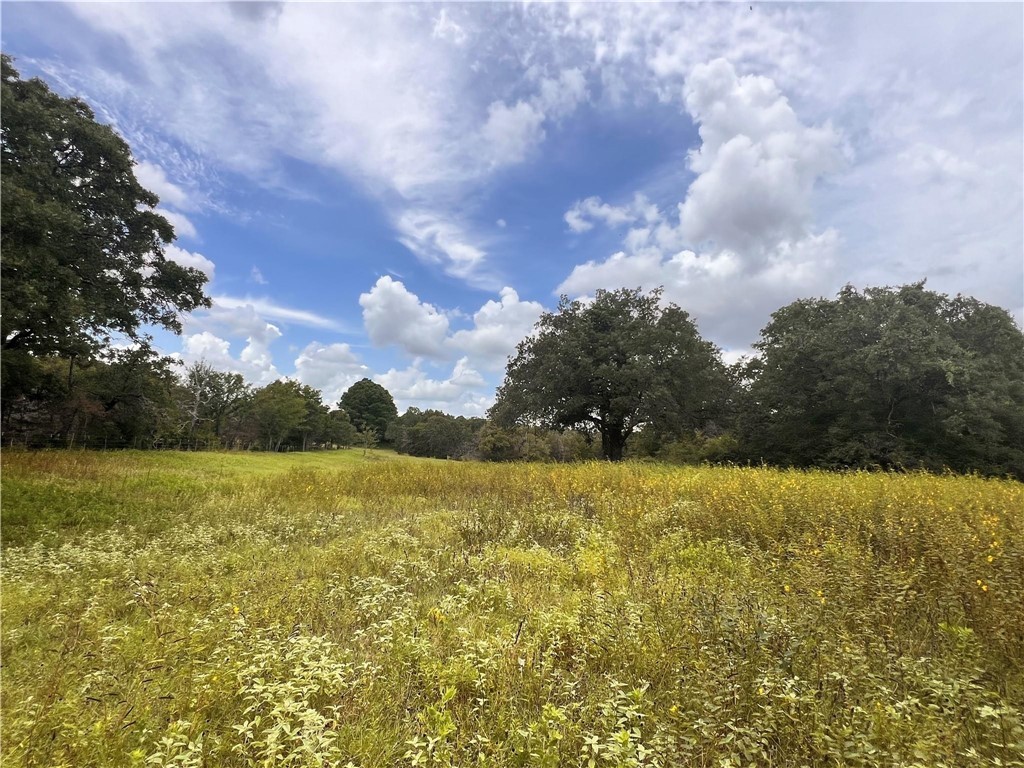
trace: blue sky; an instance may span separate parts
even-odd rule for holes
[[[925,278],[934,289],[970,295],[1024,313],[1024,35],[1024,6],[988,4],[643,4],[63,4],[10,2],[2,6],[2,45],[24,75],[40,75],[61,93],[80,95],[127,138],[137,159],[139,180],[158,194],[179,236],[169,256],[208,271],[214,308],[188,317],[183,336],[157,335],[163,352],[241,372],[256,385],[287,375],[321,388],[329,402],[364,375],[389,387],[399,403],[481,415],[491,403],[508,355],[560,293],[583,298],[602,288],[665,286],[665,297],[685,307],[730,361],[749,350],[773,310],[799,297],[831,295],[843,285],[900,284]]]

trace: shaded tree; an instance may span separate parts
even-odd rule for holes
[[[603,457],[621,461],[627,439],[641,427],[678,430],[699,428],[716,415],[728,384],[717,348],[702,339],[687,313],[672,303],[662,307],[660,289],[645,295],[639,289],[599,290],[594,301],[588,304],[562,297],[557,312],[542,314],[532,335],[520,343],[489,415],[502,427],[522,422],[558,429],[572,428],[595,429],[601,436]]]
[[[470,419],[462,416],[456,417],[437,410],[422,411],[417,408],[409,408],[404,414],[391,423],[387,435],[388,439],[400,453],[437,458],[460,458],[471,451],[474,436],[485,423],[484,419]]]
[[[325,440],[330,444],[347,447],[355,444],[358,434],[347,413],[342,408],[328,412]]]
[[[184,436],[190,443],[201,439],[221,442],[226,419],[242,407],[252,392],[240,374],[218,371],[205,361],[197,361],[187,367],[179,390],[178,399]]]
[[[365,377],[351,386],[342,396],[338,404],[348,415],[352,423],[360,433],[373,430],[378,441],[385,439],[388,426],[398,415],[394,401],[387,389]]]
[[[1024,336],[1006,311],[965,296],[951,297],[926,290],[924,282],[896,288],[843,289],[834,300],[799,300],[775,312],[756,346],[761,355],[747,364],[746,402],[741,423],[743,443],[751,458],[796,465],[952,468],[1024,475]]]
[[[250,416],[256,427],[257,433],[268,450],[277,451],[290,433],[299,429],[307,415],[307,402],[298,383],[292,381],[278,380],[256,391],[249,404]]]
[[[40,79],[22,80],[6,54],[2,58],[2,122],[0,128],[2,262],[0,268],[3,357],[19,365],[20,356],[55,354],[69,359],[90,358],[116,334],[137,342],[147,342],[146,324],[181,332],[180,314],[210,303],[202,290],[207,277],[199,270],[165,259],[164,246],[175,238],[170,223],[153,210],[159,199],[140,185],[133,172],[134,163],[127,143],[109,126],[96,123],[92,110],[78,98],[61,98]],[[13,369],[5,364],[5,380],[10,380]]]

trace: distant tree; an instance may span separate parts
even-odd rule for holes
[[[473,434],[482,426],[484,420],[453,416],[436,410],[422,411],[416,408],[409,408],[404,414],[391,423],[387,433],[388,439],[400,453],[437,458],[460,458],[471,450]]]
[[[751,458],[798,465],[952,468],[1024,476],[1024,336],[1006,311],[965,296],[952,297],[926,290],[923,283],[894,288],[843,289],[834,300],[800,300],[776,311],[755,346],[761,355],[748,363],[742,441]]]
[[[296,446],[304,451],[313,444],[323,442],[329,427],[328,420],[329,408],[323,404],[320,391],[308,385],[298,384],[296,390],[303,399],[305,412],[303,417],[296,429]]]
[[[199,440],[220,442],[224,432],[225,420],[241,408],[251,393],[240,374],[215,370],[210,364],[202,360],[190,364],[185,370],[182,383],[178,390],[178,403],[184,437],[191,444]]]
[[[201,271],[166,260],[163,248],[175,238],[171,223],[153,210],[159,199],[140,185],[133,172],[134,162],[127,144],[111,127],[97,123],[90,108],[78,98],[63,99],[39,79],[22,80],[6,54],[2,58],[2,122],[0,126],[0,194],[3,202],[0,217],[2,260],[0,264],[0,313],[3,319],[1,346],[6,381],[23,356],[55,354],[67,358],[90,358],[116,334],[140,343],[149,339],[143,328],[150,324],[181,332],[180,313],[210,304],[202,289],[207,278]]]
[[[621,461],[626,441],[636,430],[647,425],[678,430],[698,428],[714,416],[729,384],[716,347],[702,339],[687,313],[674,304],[662,306],[660,289],[645,295],[639,290],[598,291],[595,300],[588,304],[563,297],[556,312],[542,315],[532,336],[520,343],[489,415],[502,427],[523,421],[557,429],[572,428],[595,429],[601,436],[603,457]]]
[[[358,434],[347,413],[341,409],[330,411],[327,417],[327,424],[326,441],[336,446],[350,446],[355,444]]]
[[[389,425],[398,415],[394,401],[387,389],[365,377],[351,386],[342,396],[338,404],[348,415],[352,423],[360,433],[373,430],[378,441],[384,440]]]
[[[307,415],[307,402],[298,383],[279,379],[256,391],[249,405],[251,416],[256,426],[259,437],[268,450],[277,451],[290,433],[299,429]]]

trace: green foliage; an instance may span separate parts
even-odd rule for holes
[[[385,388],[365,377],[351,386],[342,396],[338,406],[348,414],[351,422],[359,432],[373,431],[378,441],[385,440],[389,424],[397,418],[398,413],[392,396]]]
[[[278,450],[290,433],[301,430],[309,418],[308,401],[302,385],[296,382],[280,380],[271,383],[255,392],[251,401],[250,409],[256,424],[259,436],[265,443],[267,450]]]
[[[962,296],[953,298],[924,289],[924,283],[896,288],[844,289],[835,300],[801,300],[776,312],[756,346],[761,356],[747,364],[749,385],[742,439],[748,455],[775,463],[803,465],[952,468],[957,470],[1024,475],[1024,336],[1005,311]]]
[[[727,389],[726,373],[715,347],[702,339],[686,312],[672,304],[662,308],[660,290],[646,295],[637,290],[626,290],[598,291],[592,304],[562,298],[556,313],[545,313],[538,322],[534,334],[520,343],[489,415],[504,427],[524,420],[554,428],[590,428],[600,432],[604,458],[621,461],[626,441],[637,429],[647,425],[676,430],[699,428],[716,415]]]
[[[437,410],[422,411],[416,408],[411,408],[389,425],[386,438],[398,452],[416,456],[439,458],[462,458],[472,453],[474,437],[486,422],[482,419],[470,419],[452,416]]]
[[[192,364],[186,369],[182,385],[178,390],[178,399],[182,420],[182,430],[191,444],[200,439],[219,443],[226,435],[229,419],[237,414],[246,406],[252,393],[240,374],[216,371],[206,361],[199,361]]]
[[[166,260],[162,247],[175,237],[170,223],[153,210],[159,200],[136,181],[130,149],[111,127],[97,123],[90,108],[82,100],[61,98],[39,79],[22,80],[6,54],[2,59],[3,122],[0,131],[0,158],[2,162],[2,249],[0,309],[3,319],[2,352],[26,351],[39,355],[58,354],[65,357],[91,357],[115,334],[142,342],[148,338],[140,328],[148,323],[180,332],[180,313],[210,304],[202,289],[207,279],[201,271]],[[14,374],[5,368],[5,381]]]

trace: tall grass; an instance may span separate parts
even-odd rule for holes
[[[976,478],[620,465],[492,465],[390,460],[382,453],[344,452],[313,457],[123,454],[10,454],[3,456],[3,757],[5,765],[430,766],[1024,765],[1024,545],[1021,540],[1024,485]]]

